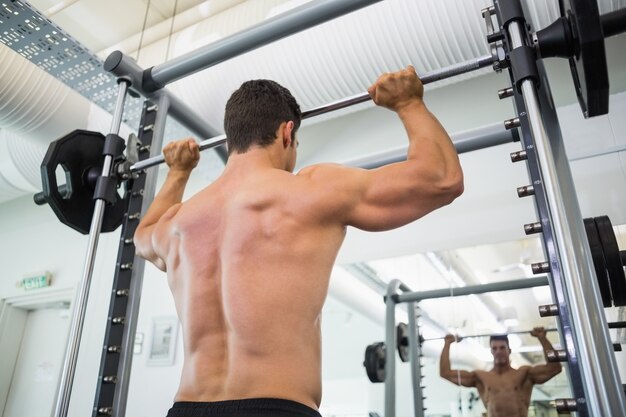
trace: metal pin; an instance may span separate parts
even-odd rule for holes
[[[146,126],[141,129],[145,132],[153,130],[154,126],[154,124],[151,124]]]
[[[132,263],[125,263],[120,265],[120,269],[125,270],[127,270],[132,269],[133,265]]]
[[[551,363],[560,362],[565,362],[568,360],[567,355],[567,351],[565,350],[548,350],[546,353],[546,358],[547,362]]]
[[[555,399],[555,405],[557,412],[561,413],[564,412],[568,412],[577,411],[578,407],[577,406],[577,401],[574,399]]]
[[[518,162],[522,161],[527,160],[527,152],[524,150],[520,151],[512,152],[510,155],[512,163],[513,162]]]
[[[559,314],[558,307],[556,304],[550,304],[548,305],[542,305],[538,307],[540,317],[545,317],[556,316]]]
[[[121,317],[115,317],[111,320],[113,324],[124,324],[125,322],[125,317],[123,316],[119,316]]]
[[[494,15],[495,13],[495,8],[494,6],[490,6],[490,7],[485,8],[481,10],[481,14],[484,16],[488,14],[490,15]]]
[[[103,382],[108,383],[113,383],[113,384],[117,383],[118,379],[117,376],[106,376],[104,377],[103,378]]]
[[[539,263],[535,263],[531,264],[531,266],[533,274],[549,273],[550,271],[550,266],[549,262],[541,262]]]
[[[158,109],[158,105],[155,104],[146,108],[146,111],[149,112],[157,111]]]
[[[140,218],[141,214],[140,212],[136,212],[136,213],[129,215],[128,218],[130,220],[135,220]]]
[[[97,410],[99,415],[112,415],[112,407],[102,407]]]
[[[133,197],[142,196],[144,195],[144,191],[145,190],[141,189],[137,191],[136,191],[131,194]]]
[[[112,353],[117,353],[121,352],[121,347],[119,346],[108,346],[107,348],[107,352]]]
[[[527,185],[529,186],[518,187],[517,189],[517,193],[520,198],[529,196],[534,195],[534,187],[531,185]]]
[[[505,129],[510,130],[517,127],[521,126],[521,123],[519,118],[517,117],[510,119],[504,121],[504,125]]]
[[[121,289],[116,291],[116,296],[128,296],[129,294],[129,289]]]
[[[503,99],[508,98],[514,95],[514,91],[513,87],[507,87],[509,88],[505,88],[498,90],[498,95],[499,99]]]
[[[529,235],[542,232],[542,225],[539,221],[535,223],[525,224],[524,226],[524,230],[526,235]]]
[[[150,145],[145,145],[138,148],[139,153],[140,152],[143,152],[150,151],[151,147]]]
[[[132,244],[134,243],[133,238],[127,238],[123,240],[124,244],[128,244],[126,245]]]

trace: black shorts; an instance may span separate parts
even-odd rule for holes
[[[319,412],[311,408],[300,403],[288,400],[268,398],[260,398],[256,399],[251,399],[220,401],[216,402],[175,402],[166,417],[249,417],[321,417]]]

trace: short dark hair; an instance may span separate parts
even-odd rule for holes
[[[288,89],[271,80],[260,79],[245,82],[232,94],[226,105],[224,120],[224,127],[227,138],[228,152],[245,153],[253,145],[265,147],[273,143],[276,136],[276,132],[282,122],[293,121],[295,125],[294,134],[300,126],[301,118],[301,111],[297,102]]]
[[[498,335],[494,335],[490,336],[490,341],[489,339],[490,346],[492,341],[505,341],[507,345],[508,348],[510,348],[509,340],[508,339],[508,335],[504,334],[500,334]]]

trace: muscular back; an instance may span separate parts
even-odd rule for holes
[[[268,169],[246,176],[225,174],[187,202],[172,207],[156,225],[154,236],[155,251],[167,266],[168,280],[183,328],[185,359],[177,401],[215,401],[239,398],[271,397],[289,399],[317,408],[321,399],[320,350],[320,312],[326,295],[331,269],[345,233],[344,225],[321,218],[328,215],[320,205],[319,188],[311,187],[308,179],[277,169]]]

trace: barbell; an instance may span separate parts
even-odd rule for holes
[[[51,143],[41,165],[43,191],[34,195],[33,200],[38,205],[49,204],[61,222],[84,234],[88,235],[93,211],[93,194],[98,174],[102,172],[104,137],[101,133],[82,130],[76,130]],[[492,65],[495,59],[491,54],[421,75],[422,83],[426,84]],[[165,161],[163,154],[139,161],[129,158],[127,153],[126,160],[118,160],[113,171],[122,181],[130,179],[149,168],[159,165]],[[362,93],[303,112],[302,119],[306,119],[371,100],[369,93]],[[117,207],[125,208],[121,197],[115,201],[114,208],[107,206],[104,217],[106,225],[101,232],[108,232],[114,230],[122,223],[124,211]],[[226,135],[222,135],[199,142],[200,151],[217,147],[226,142]],[[55,173],[60,166],[65,171],[66,183],[58,187]],[[129,143],[127,151],[132,151],[134,146],[141,146]]]
[[[492,332],[490,333],[478,334],[463,336],[458,336],[461,341],[465,339],[480,338],[490,337],[499,334],[496,332]],[[513,335],[530,334],[532,330],[521,330],[519,331],[514,331],[506,332],[506,335]],[[420,343],[446,339],[445,338],[446,336],[437,337],[433,338],[424,338],[420,336]],[[559,330],[554,328],[547,328],[545,332],[551,332]]]

